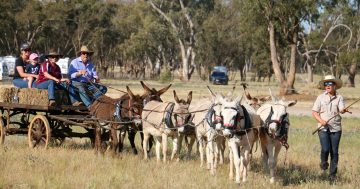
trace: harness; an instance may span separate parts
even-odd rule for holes
[[[174,128],[174,125],[172,121],[172,115],[175,104],[176,103],[170,102],[167,106],[165,110],[164,117],[165,127],[173,129],[171,128]]]
[[[206,115],[205,114],[205,118],[207,122],[211,128],[215,129],[215,125],[221,123],[219,124],[223,125],[223,120],[221,115],[219,116],[220,115],[215,115],[215,118],[213,122],[213,119],[212,119],[215,112],[214,107],[220,104],[212,104],[209,109]]]
[[[244,135],[248,132],[247,130],[251,129],[252,125],[252,123],[248,112],[244,106],[243,105],[239,105],[235,108],[236,107],[226,107],[223,109],[232,109],[237,111],[237,114],[235,120],[235,124],[234,122],[235,127],[225,127],[230,130],[232,136],[233,135],[240,135],[240,136]],[[245,123],[242,127],[240,124],[242,119],[244,119]],[[243,112],[243,116],[242,117],[241,112],[240,110],[244,111]],[[232,137],[231,135],[230,137]]]
[[[287,143],[288,137],[288,128],[285,126],[290,124],[288,116],[288,113],[285,114],[281,116],[279,120],[272,120],[271,118],[274,112],[272,106],[271,107],[270,112],[261,129],[267,133],[267,135],[274,139],[278,140],[286,149],[286,151],[289,147],[289,144]],[[273,134],[269,133],[269,126],[271,123],[275,123],[277,125],[277,129],[275,133],[276,134]]]

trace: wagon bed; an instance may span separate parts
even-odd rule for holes
[[[11,103],[0,102],[0,145],[4,144],[5,136],[19,134],[28,134],[28,139],[29,147],[42,147],[46,148],[51,140],[61,144],[67,137],[89,137],[92,141],[94,138],[94,128],[97,126],[98,120],[89,115],[89,113],[86,107],[77,107],[69,105],[50,106],[34,105]],[[88,132],[82,133],[73,132],[71,126],[79,126],[84,128]]]

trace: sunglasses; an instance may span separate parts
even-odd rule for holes
[[[32,50],[30,49],[23,49],[22,51],[26,52],[30,52]]]
[[[48,58],[52,58],[57,59],[59,58],[56,56],[48,56]]]
[[[82,55],[89,55],[89,53],[87,52],[81,52]]]
[[[333,82],[324,82],[324,86],[332,86],[336,84]]]

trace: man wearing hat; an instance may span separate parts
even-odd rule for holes
[[[59,66],[56,63],[62,55],[58,53],[53,49],[50,49],[49,53],[44,57],[48,59],[46,61],[40,65],[39,76],[37,81],[36,82],[35,87],[41,89],[47,89],[48,91],[49,105],[54,107],[55,103],[55,88],[59,88],[64,89],[66,90],[67,86],[61,85],[64,84],[60,82],[63,82],[70,83],[69,79],[63,78],[62,77],[61,70]]]
[[[20,88],[27,88],[28,86],[28,81],[26,80],[24,80],[24,78],[35,77],[33,78],[38,78],[38,75],[33,74],[29,73],[25,73],[25,68],[30,56],[31,52],[30,45],[26,43],[25,43],[20,46],[20,50],[21,52],[20,57],[17,58],[15,64],[14,74],[13,83],[14,86]]]
[[[90,57],[94,52],[88,49],[87,46],[82,46],[79,52],[80,56],[73,60],[72,61],[69,67],[69,76],[71,80],[72,87],[70,87],[69,92],[77,94],[78,92],[79,96],[77,97],[70,97],[71,101],[74,106],[78,106],[82,104],[81,101],[83,102],[85,106],[89,108],[93,101],[103,94],[105,94],[107,90],[106,87],[98,84],[99,78],[97,74],[96,69],[90,59]]]
[[[328,159],[330,154],[331,159],[330,162],[329,179],[333,182],[336,178],[338,159],[338,150],[342,131],[341,124],[341,116],[337,114],[348,112],[345,108],[344,100],[341,95],[337,94],[336,90],[342,88],[342,81],[332,75],[327,75],[324,79],[319,82],[319,87],[326,90],[325,92],[319,95],[316,100],[314,104],[312,109],[312,113],[313,117],[317,120],[318,124],[319,130],[318,134],[321,146],[320,163],[320,168],[325,171],[329,166]]]

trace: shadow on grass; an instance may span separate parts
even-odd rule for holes
[[[314,169],[309,169],[299,165],[291,164],[287,167],[278,164],[277,167],[275,175],[276,179],[281,181],[283,186],[296,185],[300,185],[306,183],[312,183],[329,182],[328,173],[327,175],[328,170],[322,173],[320,171],[316,171],[317,167],[312,168]],[[262,160],[260,159],[254,159],[251,163],[251,170],[249,171],[256,172],[260,172],[266,175],[269,175],[269,171],[265,171],[263,167]],[[340,183],[344,180],[340,177],[339,177],[336,183]]]

